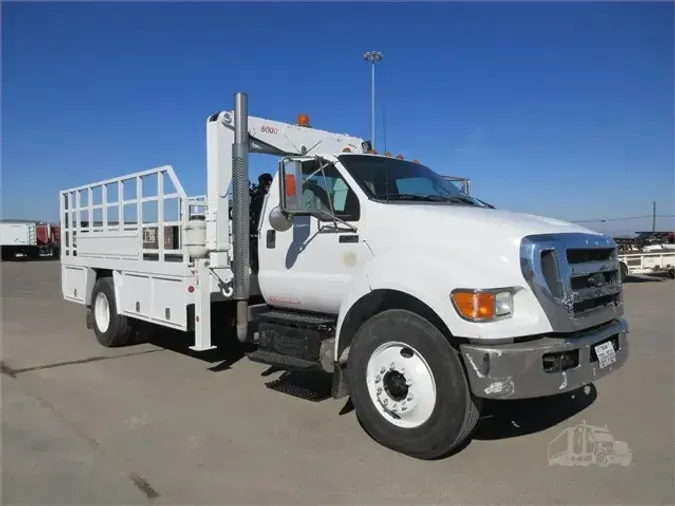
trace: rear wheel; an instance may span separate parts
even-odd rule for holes
[[[352,400],[359,420],[367,432],[382,445],[415,458],[432,459],[443,456],[459,448],[469,437],[478,420],[479,412],[470,391],[459,355],[439,330],[423,317],[405,310],[388,310],[369,319],[358,331],[350,350],[347,369]]]
[[[620,262],[620,278],[622,283],[625,282],[628,276],[628,268],[625,262]]]
[[[127,317],[118,314],[114,288],[114,283],[112,277],[102,277],[97,280],[92,295],[92,315],[94,332],[99,343],[106,347],[118,347],[126,345],[130,343],[132,333],[130,323]]]

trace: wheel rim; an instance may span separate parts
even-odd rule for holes
[[[406,344],[398,342],[391,342],[380,346],[372,353],[367,365],[366,381],[371,400],[380,414],[391,423],[401,428],[413,428],[418,427],[427,421],[431,415],[436,405],[436,387],[433,373],[424,357],[414,348]]]
[[[98,293],[96,297],[94,309],[95,317],[97,326],[99,330],[103,333],[107,332],[110,322],[110,312],[109,303],[107,298],[104,293]]]

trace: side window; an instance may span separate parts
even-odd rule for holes
[[[309,210],[321,210],[327,213],[332,214],[344,221],[358,221],[360,217],[360,206],[357,196],[333,164],[329,165],[322,170],[319,161],[305,162],[302,169],[303,176],[302,187],[302,208]],[[322,221],[332,221],[328,216],[324,215],[318,217]]]
[[[429,178],[403,178],[401,179],[396,179],[396,184],[398,193],[405,194],[422,195],[420,196],[429,195],[434,195],[438,192]]]

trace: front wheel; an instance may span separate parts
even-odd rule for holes
[[[388,310],[376,315],[364,323],[357,333],[349,353],[347,370],[352,400],[358,418],[366,431],[379,443],[398,452],[420,459],[434,459],[445,455],[460,447],[469,437],[478,420],[479,411],[471,394],[459,354],[450,344],[441,331],[423,317],[406,310]]]

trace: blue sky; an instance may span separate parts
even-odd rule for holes
[[[419,159],[440,173],[471,177],[475,195],[502,208],[575,220],[650,215],[653,199],[659,214],[674,215],[674,7],[672,3],[408,3],[248,3],[2,3],[2,217],[58,218],[58,190],[166,164],[173,165],[189,194],[205,193],[205,118],[214,111],[232,108],[233,92],[247,91],[251,115],[293,122],[299,112],[309,114],[315,127],[366,137],[370,136],[370,71],[362,56],[366,50],[381,50],[386,57],[378,69],[378,146],[383,143],[381,115],[385,110],[387,150]],[[604,231],[651,229],[651,219],[591,225]],[[257,155],[252,162],[253,173],[275,170],[276,160]],[[659,219],[659,228],[674,227],[673,219]]]

